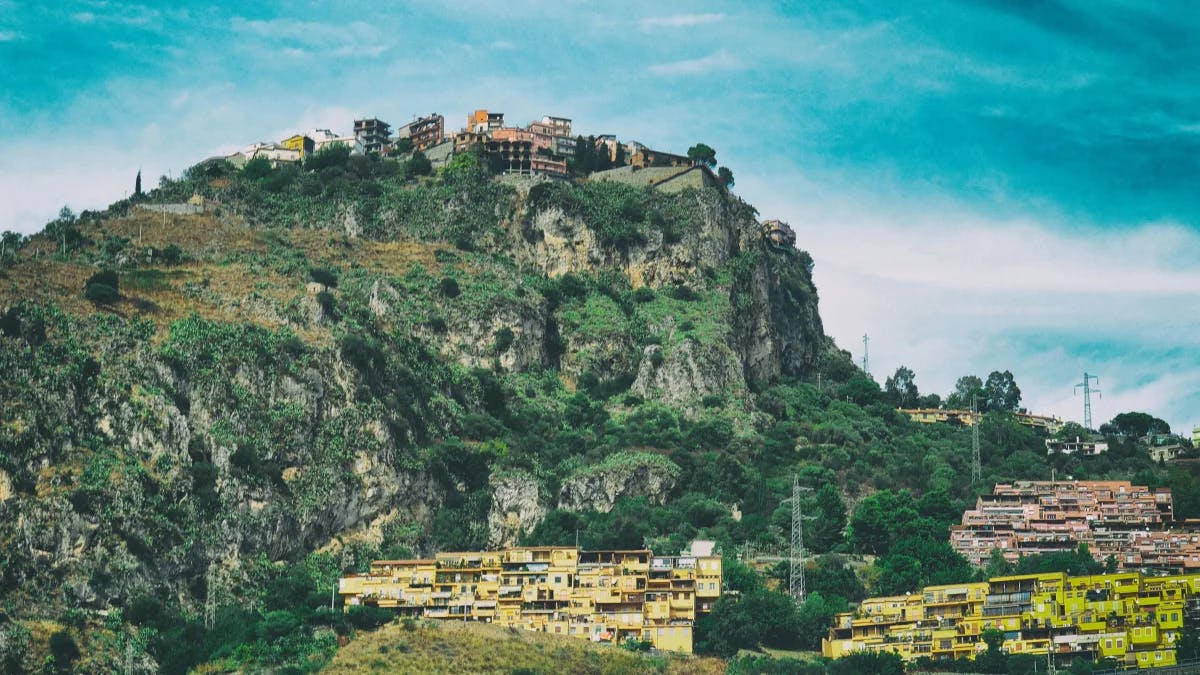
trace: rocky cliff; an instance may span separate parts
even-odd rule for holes
[[[0,287],[0,590],[8,605],[33,617],[72,607],[103,612],[148,592],[194,608],[208,596],[210,569],[240,570],[250,560],[294,560],[313,551],[344,551],[340,565],[352,568],[372,556],[508,544],[543,536],[549,513],[609,514],[624,499],[664,505],[685,491],[721,452],[732,462],[757,433],[755,391],[777,380],[810,376],[821,360],[846,361],[822,332],[807,253],[766,240],[752,208],[717,188],[666,195],[619,186],[524,181],[515,188],[478,174],[414,182],[383,177],[313,196],[301,181],[274,193],[248,179],[193,173],[161,190],[203,192],[228,204],[220,213],[161,220],[118,208],[70,223],[76,248],[45,256],[52,240],[35,236],[4,269]],[[104,304],[81,298],[90,276],[100,268],[120,273],[120,299]],[[743,501],[732,487],[719,510]]]

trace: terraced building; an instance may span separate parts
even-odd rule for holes
[[[1079,656],[1089,659],[1112,658],[1128,667],[1149,668],[1174,664],[1185,621],[1194,621],[1200,606],[1200,574],[1155,577],[1135,572],[1073,577],[1060,573],[997,577],[986,582],[926,587],[918,593],[866,599],[855,612],[839,614],[822,647],[823,655],[835,658],[861,650],[894,651],[907,660],[919,658],[973,658],[987,648],[981,636],[988,629],[1003,631],[1003,649],[1010,654],[1050,655],[1062,665]]]
[[[696,616],[709,612],[721,593],[722,558],[714,555],[656,556],[649,550],[586,551],[573,547],[522,547],[490,552],[446,552],[429,559],[374,561],[369,573],[341,578],[339,590],[347,608],[362,605],[396,609],[399,614],[436,619],[495,622],[501,625],[617,643],[632,639],[648,642],[658,649],[691,653]]]

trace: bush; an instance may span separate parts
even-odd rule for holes
[[[106,304],[116,301],[119,297],[119,279],[117,273],[111,270],[103,270],[92,275],[85,284],[84,295],[86,299],[98,304]]]
[[[170,244],[159,253],[163,262],[168,265],[176,265],[183,261],[184,257],[184,252],[177,244]]]
[[[678,285],[673,287],[671,296],[678,300],[692,302],[699,300],[700,296],[695,290],[688,286],[684,285]]]
[[[461,293],[459,285],[455,279],[448,277],[444,277],[439,284],[439,290],[442,296],[448,298],[453,298],[458,297]]]
[[[652,301],[655,296],[653,290],[646,286],[642,286],[635,290],[633,296],[635,301],[639,303],[647,303]]]
[[[505,353],[511,347],[515,340],[515,335],[509,327],[505,327],[495,332],[495,339],[494,352],[498,355]]]
[[[330,288],[336,288],[338,284],[338,276],[335,270],[330,268],[314,267],[309,270],[310,279],[315,282]]]
[[[270,162],[265,157],[255,157],[247,162],[242,169],[242,174],[245,178],[256,181],[266,177],[271,173],[272,169]]]
[[[58,671],[70,671],[72,664],[80,657],[80,652],[74,639],[67,631],[58,631],[51,635],[49,642],[50,651]]]

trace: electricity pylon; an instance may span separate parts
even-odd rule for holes
[[[801,492],[811,490],[811,488],[803,488],[799,485],[798,476],[793,475],[791,537],[789,555],[789,591],[795,601],[799,605],[804,603],[806,596],[804,568],[803,531],[803,520],[813,518],[804,516],[802,512]]]
[[[1076,384],[1074,390],[1076,393],[1081,388],[1083,389],[1084,403],[1084,427],[1089,430],[1093,429],[1091,401],[1091,394],[1095,393],[1102,398],[1100,390],[1091,386],[1092,380],[1098,385],[1098,377],[1085,372],[1082,383]]]

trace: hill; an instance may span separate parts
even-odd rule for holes
[[[1135,443],[1118,442],[1106,458],[1046,458],[1041,436],[998,409],[983,422],[984,482],[969,484],[970,437],[962,427],[916,424],[823,333],[809,254],[766,236],[753,208],[718,187],[669,194],[623,185],[492,176],[475,155],[464,152],[436,177],[389,158],[332,156],[304,167],[204,163],[137,200],[118,202],[102,213],[64,214],[0,260],[0,598],[6,611],[0,657],[33,667],[43,643],[21,638],[30,620],[56,619],[66,637],[91,649],[132,650],[169,673],[207,662],[306,669],[332,654],[346,620],[326,609],[338,574],[363,568],[370,559],[513,544],[579,542],[590,548],[650,547],[671,555],[696,536],[719,541],[725,551],[778,549],[787,542],[792,475],[813,490],[804,507],[820,519],[806,534],[812,552],[881,555],[875,566],[829,558],[811,586],[844,601],[895,577],[919,584],[945,562],[945,527],[988,481],[1061,475],[1130,477],[1195,489],[1190,473],[1155,466]],[[788,626],[697,643],[722,653],[789,635]],[[159,212],[194,195],[209,201],[203,213],[180,215]],[[906,515],[903,528],[882,526],[872,511]],[[837,603],[812,616],[807,645]],[[747,609],[772,597],[747,594]],[[98,623],[113,640],[91,640]]]
[[[341,650],[321,672],[331,675],[352,675],[370,673],[458,674],[463,673],[495,674],[608,673],[723,674],[726,663],[720,659],[660,654],[655,655],[629,652],[612,646],[594,644],[575,638],[503,628],[486,624],[445,622],[418,624],[394,623],[355,640]]]

